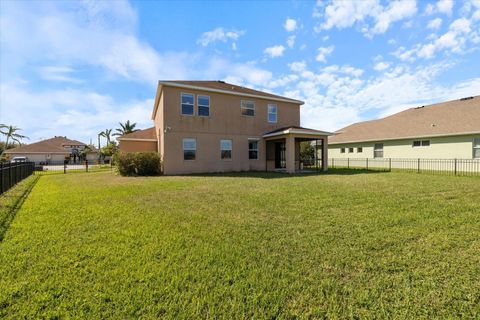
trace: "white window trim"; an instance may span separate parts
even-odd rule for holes
[[[211,100],[210,96],[206,95],[197,95],[197,114],[198,116],[207,118],[210,117],[210,112]],[[202,115],[199,114],[200,107],[208,107],[208,111],[209,115],[208,116]],[[206,105],[201,105],[199,101],[199,97],[208,98],[208,106]]]
[[[180,114],[183,116],[194,116],[195,114],[195,94],[183,92],[181,92],[180,103]],[[183,95],[189,95],[193,96],[193,104],[191,104],[193,108],[193,110],[192,114],[185,114],[184,115],[182,106],[183,104],[190,105],[189,103],[183,103],[182,100]]]
[[[241,115],[247,117],[255,117],[256,106],[254,101],[250,100],[241,100]],[[253,115],[247,115],[242,113],[243,109],[253,110]],[[253,107],[251,108],[243,106],[244,102],[249,102],[253,104]]]
[[[195,161],[197,158],[197,139],[195,138],[183,138],[182,141],[182,149],[183,153],[182,155],[183,161]],[[195,159],[185,159],[184,156],[184,152],[186,151],[190,151],[193,150],[195,151]],[[195,143],[195,148],[185,148],[185,140],[193,140]]]
[[[480,150],[480,137],[478,138],[473,138],[472,143],[472,158],[475,159],[480,159],[480,157],[475,157],[475,150]],[[476,141],[478,141],[478,144],[476,144]]]
[[[374,152],[374,158],[384,158],[384,144],[382,143],[378,143],[378,145],[380,145],[383,147],[380,149],[376,149],[375,147],[377,144],[374,144],[373,150]],[[382,151],[382,155],[381,157],[377,157],[375,156],[375,152],[377,152],[378,151]]]
[[[257,138],[248,138],[248,143],[250,143],[252,141],[257,143],[257,148],[255,149],[250,149],[250,146],[248,149],[248,154],[249,160],[259,160],[259,139]],[[254,159],[250,158],[250,151],[256,151],[257,153],[257,158]]]
[[[220,160],[223,161],[232,161],[233,159],[233,139],[220,139]],[[231,156],[230,159],[222,159],[222,151],[230,151]],[[224,141],[230,141],[230,143],[231,149],[222,149],[222,142]]]
[[[277,123],[278,121],[278,108],[277,104],[268,104],[267,107],[267,121],[270,123]],[[270,114],[274,114],[275,116],[275,121],[270,121]],[[270,113],[270,106],[275,107],[275,111],[274,113]]]

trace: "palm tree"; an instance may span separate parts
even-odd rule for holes
[[[17,133],[18,131],[22,130],[22,129],[15,126],[8,126],[4,124],[0,124],[0,133],[6,136],[6,138],[5,147],[8,148],[9,142],[9,140],[13,140],[11,141],[16,142],[21,145],[21,139],[29,139],[28,137]]]
[[[119,124],[121,128],[117,128],[116,131],[117,132],[112,135],[116,136],[120,136],[134,132],[138,131],[140,130],[136,129],[135,128],[137,124],[135,123],[130,123],[130,121],[128,119],[124,124],[120,123]]]
[[[100,131],[99,136],[105,137],[107,141],[107,145],[109,145],[111,142],[111,135],[112,135],[111,133],[113,129],[104,129],[106,130],[101,132]]]

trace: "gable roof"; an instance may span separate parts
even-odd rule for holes
[[[151,119],[154,119],[158,105],[161,91],[163,86],[175,87],[196,90],[200,90],[239,96],[277,101],[303,105],[303,101],[293,99],[261,91],[224,82],[219,80],[215,81],[196,81],[173,80],[169,81],[159,81]]]
[[[72,145],[85,146],[87,145],[76,140],[72,140],[65,137],[58,136],[53,138],[44,140],[34,143],[22,145],[18,147],[10,149],[3,151],[7,154],[16,153],[55,153],[70,154],[70,152],[63,147],[66,145]]]
[[[124,135],[120,136],[117,140],[121,141],[123,140],[127,140],[148,141],[157,141],[156,131],[155,127],[151,127],[146,129],[140,130]]]
[[[381,119],[356,123],[336,131],[336,135],[328,139],[330,144],[335,144],[355,142],[393,140],[439,136],[444,136],[480,133],[480,96],[466,98],[408,109],[398,113]]]

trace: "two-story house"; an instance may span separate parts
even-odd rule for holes
[[[152,116],[154,127],[119,137],[120,148],[121,152],[156,151],[161,155],[164,174],[177,174],[240,171],[285,171],[291,173],[301,170],[300,153],[300,141],[316,141],[320,169],[327,171],[327,155],[328,137],[332,133],[300,127],[300,107],[304,102],[219,81],[160,81],[157,89]]]

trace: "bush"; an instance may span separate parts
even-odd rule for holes
[[[161,174],[161,163],[160,158],[158,154],[154,152],[137,152],[133,153],[119,153],[115,154],[114,159],[114,163],[120,175],[125,176],[148,176],[157,175]]]

